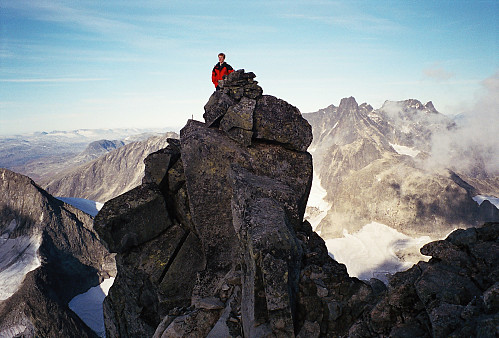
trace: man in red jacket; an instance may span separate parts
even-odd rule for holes
[[[225,59],[225,54],[223,53],[219,53],[218,56],[219,61],[214,67],[212,71],[212,81],[218,91],[218,81],[223,79],[223,76],[231,73],[234,71],[232,67],[224,61]]]

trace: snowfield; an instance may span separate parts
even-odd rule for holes
[[[394,144],[390,143],[390,145],[398,154],[411,156],[412,157],[416,157],[420,152],[420,151],[414,148],[411,148],[406,146]]]
[[[20,287],[27,273],[39,267],[41,263],[37,252],[41,244],[41,236],[35,235],[31,237],[27,236],[21,236],[14,238],[10,238],[10,233],[18,226],[14,220],[11,223],[0,236],[0,302],[13,295]]]
[[[483,195],[478,195],[473,197],[473,200],[479,204],[480,206],[483,201],[488,200],[497,208],[499,209],[499,198],[491,196]]]
[[[110,288],[114,282],[114,278],[110,278],[104,280],[99,286],[93,287],[86,292],[76,296],[68,304],[69,308],[79,316],[82,320],[88,326],[101,337],[105,337],[105,331],[103,309],[103,302],[108,293]]]
[[[416,238],[409,237],[383,224],[373,222],[366,225],[359,231],[351,234],[345,231],[342,238],[329,239],[325,241],[329,254],[337,261],[346,265],[349,274],[360,279],[367,280],[374,277],[388,283],[388,276],[407,269],[421,260],[426,260],[430,258],[420,254],[419,249],[425,244],[434,240],[427,236]],[[327,193],[321,185],[319,177],[314,173],[313,180],[305,217],[311,224],[314,231],[332,205],[324,199]]]
[[[318,176],[314,171],[311,191],[309,197],[305,215],[305,219],[309,221],[314,231],[323,218],[327,215],[327,213],[331,207],[331,203],[327,202],[325,198],[327,194],[326,190],[322,187]]]
[[[421,260],[427,261],[430,257],[421,255],[418,250],[424,245],[432,241],[431,237],[425,236],[417,238],[413,238],[401,233],[394,229],[380,223],[373,222],[366,225],[360,230],[352,234],[345,231],[342,238],[329,239],[325,241],[330,255],[337,261],[346,265],[349,275],[364,280],[375,278],[382,280],[386,284],[388,281],[388,276],[400,271],[406,270]]]
[[[65,197],[55,197],[58,199],[77,208],[78,209],[94,217],[97,215],[98,211],[102,208],[103,204],[103,203],[81,198]]]

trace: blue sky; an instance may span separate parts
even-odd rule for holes
[[[112,1],[0,0],[0,134],[90,128],[153,127],[182,127],[191,116],[202,121],[203,107],[214,89],[211,80],[211,70],[220,51],[227,53],[227,62],[235,68],[254,72],[265,93],[279,97],[298,107],[302,113],[311,112],[339,102],[343,97],[354,96],[359,103],[366,102],[378,109],[385,100],[419,99],[424,102],[432,100],[438,110],[447,114],[455,114],[471,106],[483,90],[484,83],[499,77],[499,0],[479,1],[270,1]]]

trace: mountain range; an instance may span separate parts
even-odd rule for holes
[[[331,204],[317,228],[324,238],[341,237],[344,231],[353,232],[360,230],[365,225],[374,221],[384,224],[403,233],[414,236],[428,235],[435,239],[442,238],[455,228],[475,226],[486,221],[498,220],[499,216],[497,208],[489,202],[479,205],[473,200],[474,196],[482,194],[497,195],[499,190],[496,184],[498,178],[486,172],[485,167],[478,163],[473,172],[459,173],[448,167],[429,166],[430,162],[435,162],[432,150],[432,138],[436,135],[451,133],[459,127],[453,121],[437,111],[431,102],[425,104],[413,99],[397,102],[386,101],[382,107],[376,110],[366,103],[358,105],[354,97],[342,99],[338,107],[332,105],[314,113],[302,114],[312,125],[314,137],[310,150],[314,159],[314,169],[328,195],[324,198]],[[472,178],[472,185],[465,180]]]
[[[46,181],[41,185],[54,196],[76,197],[88,199],[101,202],[104,202],[125,192],[139,185],[144,175],[144,160],[149,154],[164,148],[167,146],[167,139],[171,137],[178,138],[178,134],[172,132],[168,132],[162,135],[150,137],[142,141],[136,141],[120,147],[94,160],[88,161],[81,165],[66,170],[53,177],[52,179]],[[90,146],[94,147],[94,142]],[[97,143],[100,146],[102,142]],[[91,154],[95,154],[94,150]]]
[[[0,166],[28,176],[39,183],[47,180],[59,173],[83,164],[125,144],[146,139],[153,136],[159,136],[170,130],[166,129],[80,129],[69,131],[37,132],[38,133],[4,136],[0,136]]]
[[[479,162],[473,170],[462,173],[453,167],[438,167],[431,141],[435,135],[454,131],[460,127],[436,111],[431,102],[423,104],[416,100],[386,103],[377,111],[367,104],[358,105],[354,98],[344,98],[338,107],[332,106],[307,115],[285,101],[263,93],[253,74],[238,70],[224,79],[205,105],[204,122],[189,120],[178,136],[171,134],[128,144],[100,141],[78,152],[82,157],[103,151],[107,154],[53,175],[45,186],[48,192],[27,177],[2,168],[0,208],[0,269],[3,297],[0,301],[0,336],[96,336],[68,306],[73,297],[109,277],[116,277],[103,306],[106,335],[169,337],[269,336],[310,337],[337,336],[395,336],[400,337],[493,336],[499,319],[497,263],[499,227],[497,208],[486,199],[479,205],[473,198],[481,194],[496,195],[494,174]],[[326,240],[355,232],[378,222],[407,235],[429,235],[440,240],[424,245],[420,253],[434,258],[389,277],[386,284],[375,278],[362,280],[349,275],[346,266],[332,259],[324,240],[313,230],[314,226]],[[95,219],[51,196],[82,197],[106,202]],[[315,174],[326,195],[318,206],[307,205]],[[305,211],[312,215],[317,209],[323,214],[314,225],[304,219]],[[452,231],[457,226],[470,229]]]

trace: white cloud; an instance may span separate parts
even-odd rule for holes
[[[499,135],[499,71],[492,76],[482,81],[482,87],[477,99],[470,110],[466,111],[461,118],[458,129],[437,134],[432,136],[432,156],[427,163],[431,166],[452,168],[457,171],[464,172],[469,174],[481,176],[485,175],[490,176],[499,175],[499,148],[497,135]]]

